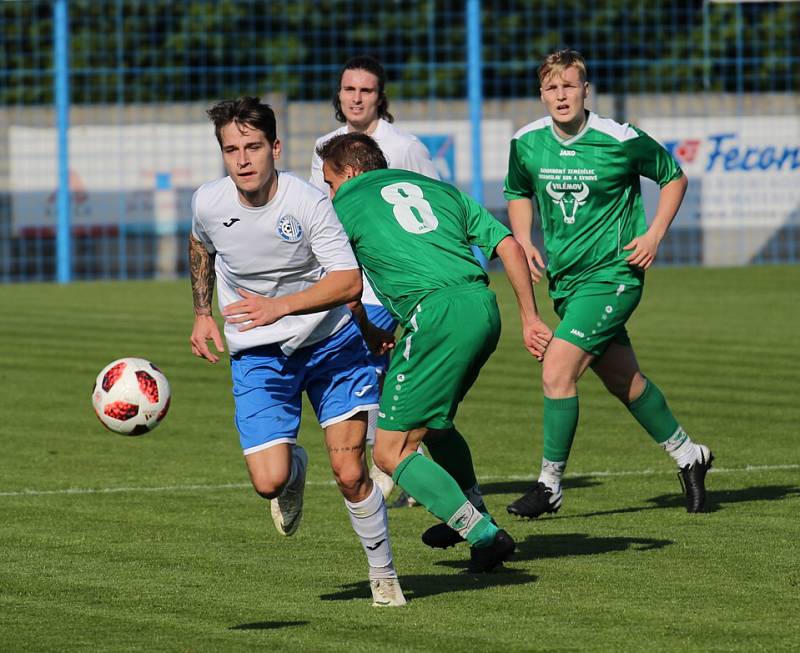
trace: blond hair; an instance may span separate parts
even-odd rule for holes
[[[554,52],[547,56],[538,69],[538,76],[540,83],[544,83],[546,79],[555,74],[559,75],[572,66],[578,70],[582,82],[587,81],[587,69],[585,61],[583,57],[578,51],[570,49],[563,49]]]

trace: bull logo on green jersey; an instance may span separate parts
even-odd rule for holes
[[[545,189],[547,193],[555,204],[559,205],[562,213],[564,223],[569,224],[574,224],[577,211],[579,207],[585,204],[590,191],[588,186],[584,183],[576,184],[562,183],[556,187],[552,182],[548,182]]]

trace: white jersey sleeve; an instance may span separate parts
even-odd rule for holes
[[[320,194],[315,200],[310,201],[304,212],[297,217],[307,233],[307,238],[316,259],[321,265],[325,272],[358,269],[358,264],[347,236],[335,213],[331,200]]]
[[[424,144],[415,136],[398,128],[393,124],[384,120],[380,120],[372,136],[381,148],[386,157],[389,168],[395,168],[413,171],[438,180],[439,176],[430,154]]]
[[[419,173],[431,178],[439,180],[440,177],[429,152],[426,146],[416,136],[410,135],[408,144],[403,154],[402,160],[395,167]]]
[[[209,253],[214,254],[215,250],[213,243],[206,232],[204,225],[198,215],[197,207],[199,190],[193,194],[191,202],[192,217],[191,228],[191,233],[194,238],[203,244]]]

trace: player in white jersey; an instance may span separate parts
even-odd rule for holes
[[[310,182],[327,193],[328,187],[323,178],[322,162],[316,150],[333,137],[350,132],[366,133],[378,143],[390,167],[413,171],[438,180],[439,175],[426,147],[417,137],[399,129],[393,123],[394,118],[388,109],[389,101],[385,92],[386,74],[380,62],[369,56],[358,56],[350,59],[345,63],[340,73],[338,86],[333,101],[337,121],[344,123],[341,127],[317,139],[312,159]],[[371,323],[391,333],[395,330],[397,323],[379,301],[367,279],[363,277],[363,291],[361,301]],[[394,487],[394,481],[373,464],[370,473],[388,499]],[[382,379],[389,362],[389,354],[377,356],[370,353],[369,358]],[[377,420],[377,409],[370,412],[367,443],[373,446]],[[403,493],[393,505],[398,507],[417,504],[411,497]]]
[[[393,563],[384,496],[368,475],[363,454],[368,410],[378,406],[377,377],[364,352],[362,338],[344,304],[359,299],[362,275],[328,197],[301,179],[274,169],[281,152],[273,110],[254,96],[219,102],[209,110],[228,176],[199,187],[192,200],[193,217],[189,248],[195,319],[191,337],[192,353],[213,363],[220,359],[208,346],[209,339],[220,353],[225,349],[210,307],[215,284],[231,360],[236,424],[252,484],[257,493],[270,501],[273,520],[280,534],[291,536],[300,524],[308,454],[296,443],[304,390],[323,428],[332,470],[369,563],[369,576],[374,606],[397,606],[405,603]]]

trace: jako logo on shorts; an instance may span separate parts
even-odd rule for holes
[[[287,242],[296,242],[300,240],[303,234],[301,225],[297,219],[292,216],[289,215],[283,216],[279,219],[276,230],[279,237]]]

